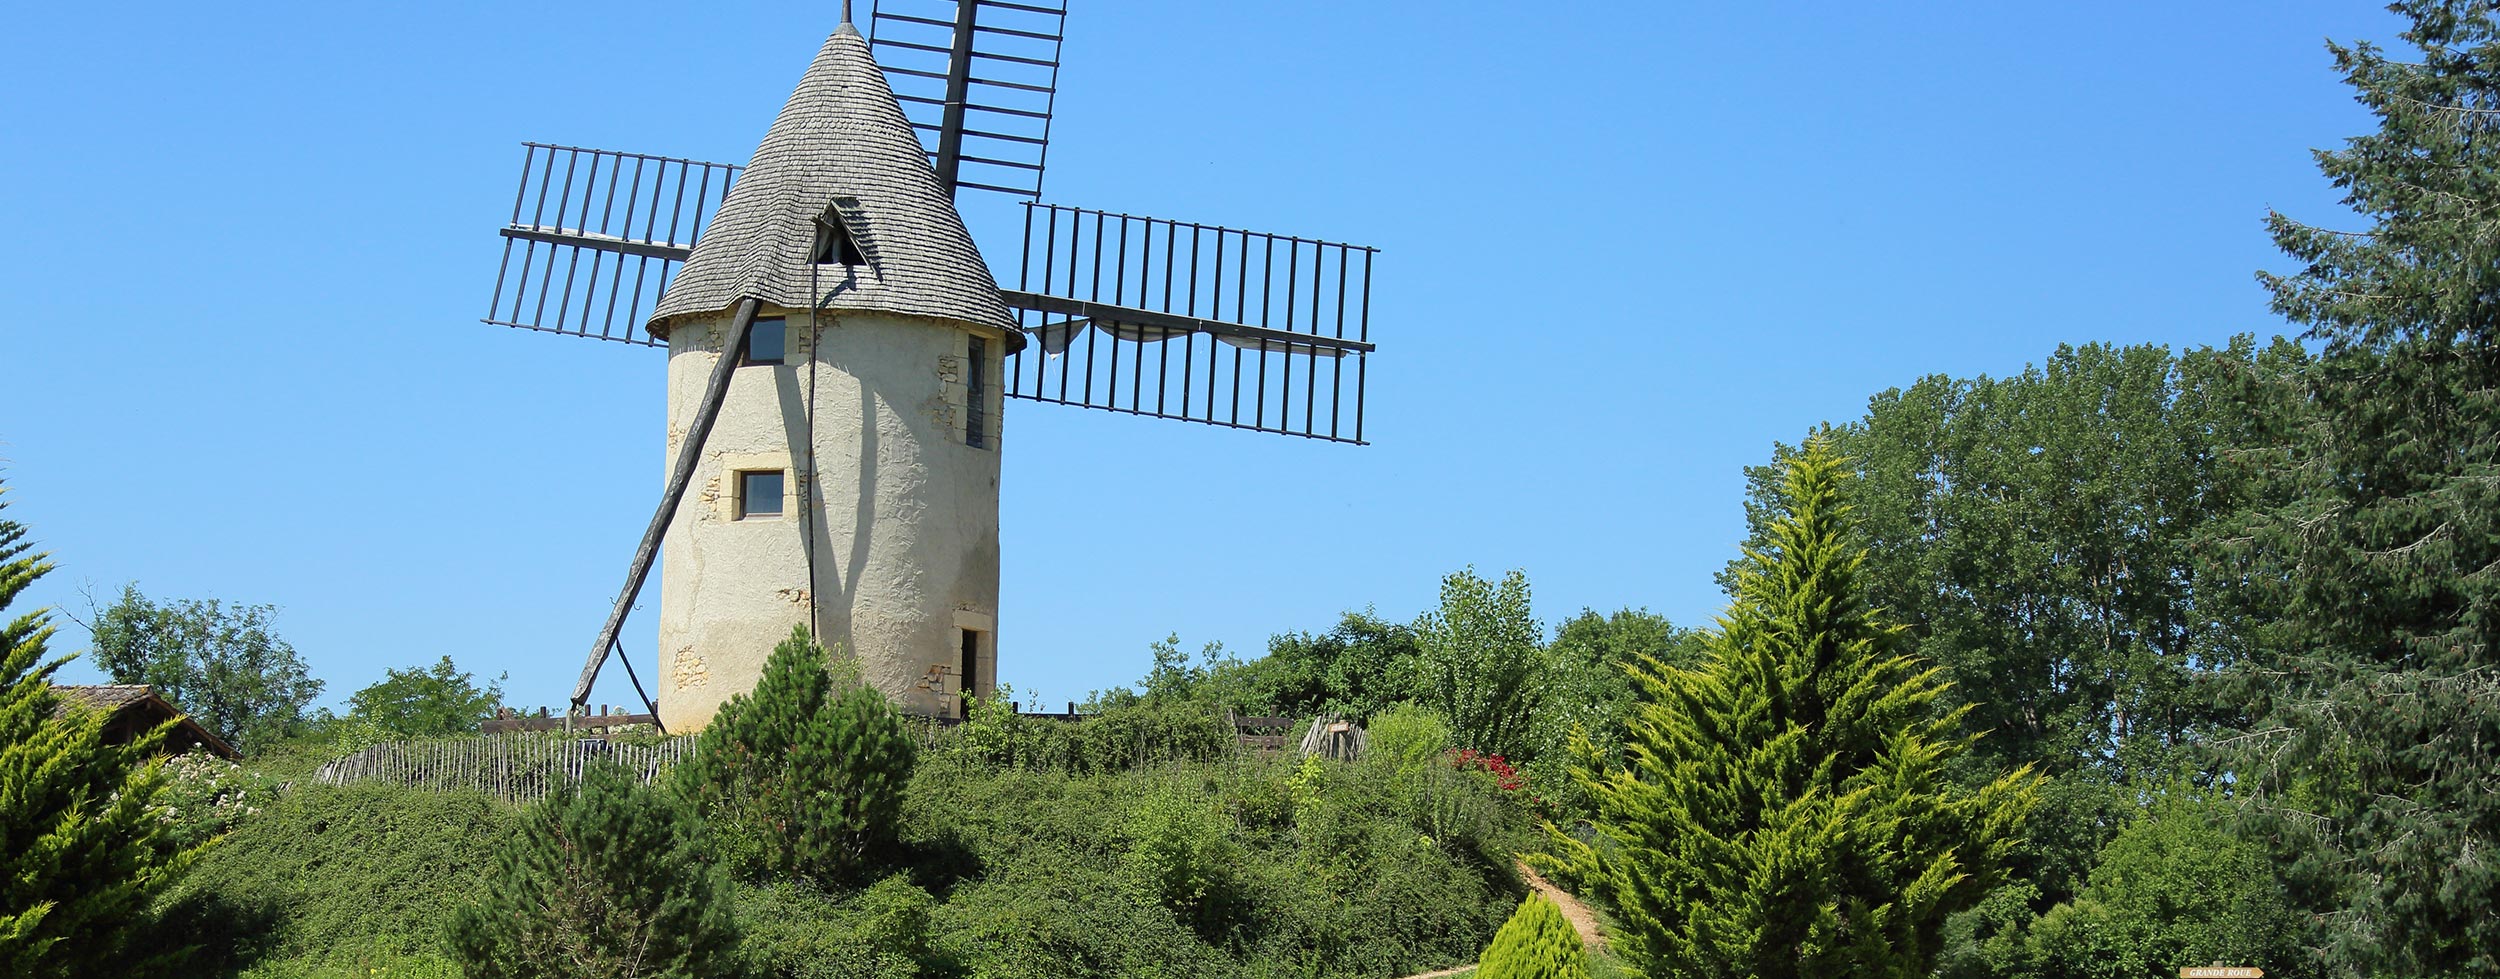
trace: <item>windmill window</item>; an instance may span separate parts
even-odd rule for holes
[[[986,411],[986,342],[981,336],[969,337],[966,368],[966,411],[965,440],[968,447],[985,447],[987,426]]]
[[[782,318],[765,318],[756,320],[751,324],[742,356],[743,365],[779,365],[785,363],[787,337],[786,320]]]
[[[851,267],[867,265],[866,258],[837,209],[830,208],[815,220],[814,264]]]
[[[736,472],[736,520],[781,516],[785,510],[784,493],[785,473],[779,469]]]

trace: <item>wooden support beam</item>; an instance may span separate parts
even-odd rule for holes
[[[634,554],[626,582],[600,632],[570,702],[577,711],[586,706],[593,685],[610,651],[614,649],[623,623],[644,584],[665,533],[691,480],[703,447],[724,402],[730,380],[743,355],[747,337],[759,308],[758,299],[742,299],[735,311],[700,405],[681,447],[661,501]]]

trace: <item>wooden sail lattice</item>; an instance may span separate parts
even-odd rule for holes
[[[1344,243],[1028,201],[1021,262],[1002,281],[1001,296],[1034,342],[1007,360],[1008,397],[1340,442],[1363,443],[1373,249]],[[641,325],[742,170],[738,165],[528,142],[486,323],[642,345],[657,345]]]

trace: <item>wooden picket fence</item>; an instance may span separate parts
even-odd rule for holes
[[[434,741],[379,743],[325,764],[315,772],[315,781],[337,785],[372,782],[442,791],[459,790],[477,791],[523,805],[551,794],[557,786],[578,782],[585,768],[600,761],[620,764],[646,784],[690,754],[696,739],[688,736],[644,741],[614,741],[596,737],[565,736],[559,733],[507,733]]]

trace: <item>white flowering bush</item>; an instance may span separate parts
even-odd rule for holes
[[[221,836],[245,819],[259,814],[276,797],[277,785],[273,780],[202,750],[196,749],[166,761],[167,782],[159,798],[159,818],[166,822],[176,843],[187,848]]]

